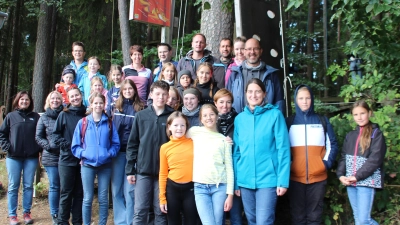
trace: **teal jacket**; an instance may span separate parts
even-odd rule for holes
[[[83,95],[83,104],[87,107],[89,107],[89,99],[91,87],[91,79],[89,79],[88,74],[87,72],[81,79],[81,80],[78,86]],[[100,72],[98,72],[91,78],[98,77],[102,80],[104,89],[108,90],[108,83],[107,79],[105,75],[100,74]]]
[[[288,188],[289,184],[290,166],[290,146],[288,133],[284,117],[278,108],[270,104],[263,106],[256,106],[253,113],[247,105],[244,111],[235,118],[234,125],[234,135],[233,139],[234,143],[233,157],[235,177],[235,191],[240,187],[251,189],[281,187]]]

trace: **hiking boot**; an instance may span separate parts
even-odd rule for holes
[[[25,212],[23,216],[25,224],[33,224],[33,219],[31,217],[30,212],[28,213],[29,212]]]
[[[52,217],[53,225],[57,225],[58,223],[58,216],[59,215],[56,214],[52,215]]]
[[[9,219],[10,223],[8,224],[13,225],[18,225],[19,223],[17,216],[10,216]]]

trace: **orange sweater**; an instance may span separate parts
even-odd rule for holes
[[[180,183],[186,183],[192,181],[193,169],[193,140],[185,136],[177,139],[170,137],[170,141],[162,145],[160,149],[160,161],[159,184],[159,196],[160,204],[166,204],[166,183],[168,178],[175,182]]]

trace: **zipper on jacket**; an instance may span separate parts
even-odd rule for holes
[[[308,169],[308,151],[307,136],[307,127],[306,118],[305,119],[305,145],[306,149],[305,147],[306,159],[306,184],[309,184]],[[303,116],[305,117],[307,116]]]
[[[353,176],[357,175],[356,174],[356,165],[357,159],[358,147],[360,139],[360,137],[362,133],[363,127],[360,127],[360,131],[357,138],[354,151],[353,162]],[[353,186],[356,186],[356,184],[353,184]]]

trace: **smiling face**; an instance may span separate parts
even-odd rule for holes
[[[202,53],[204,50],[206,46],[206,42],[202,36],[201,35],[197,35],[193,37],[192,42],[192,47],[193,51],[194,51],[198,53]]]
[[[215,102],[214,102],[216,107],[217,107],[219,114],[225,114],[231,111],[232,105],[232,100],[230,96],[228,95],[221,97]]]
[[[230,58],[232,51],[231,41],[229,40],[223,40],[220,42],[219,51],[220,53],[223,58]]]
[[[245,60],[245,53],[244,55],[245,51],[245,43],[241,41],[237,41],[239,42],[234,43],[234,51],[235,57],[236,59],[241,61]]]
[[[124,87],[121,87],[122,94],[125,99],[133,99],[135,94],[134,88],[130,85],[132,84],[127,83],[122,86]]]
[[[83,61],[85,56],[85,51],[84,51],[82,46],[75,45],[74,47],[73,45],[72,55],[73,53],[74,60],[79,61]]]
[[[178,100],[178,95],[177,97],[175,91],[171,90],[169,90],[169,97],[166,104],[175,109],[176,105],[177,106],[178,102],[179,98]]]
[[[190,111],[192,111],[197,108],[199,104],[199,100],[196,95],[192,94],[189,93],[189,94],[184,95],[183,99],[183,103],[185,108]]]
[[[122,76],[121,71],[117,70],[113,70],[111,73],[111,77],[113,82],[116,84],[120,84],[122,81]]]
[[[163,71],[163,73],[164,79],[170,82],[174,80],[176,73],[175,75],[175,71],[174,66],[167,66]]]
[[[183,137],[186,133],[187,128],[185,119],[182,118],[182,117],[178,117],[174,119],[170,125],[168,125],[168,130],[170,131],[173,138],[179,138]]]
[[[352,111],[353,118],[356,123],[361,127],[362,127],[368,124],[370,120],[369,119],[372,114],[372,112],[364,108],[365,107],[357,106],[359,107],[355,107]]]
[[[96,74],[99,70],[100,69],[100,65],[97,59],[90,59],[88,63],[89,72],[92,74]]]
[[[203,126],[211,130],[215,130],[214,131],[217,129],[216,125],[218,117],[217,113],[211,108],[209,107],[205,107],[207,108],[202,108],[200,114],[201,124],[202,122]]]
[[[157,48],[158,52],[158,56],[160,60],[160,62],[169,62],[171,58],[172,52],[173,51],[169,51],[167,46],[160,46]]]
[[[104,110],[104,108],[105,104],[102,98],[100,97],[94,97],[94,98],[90,104],[90,108],[91,108],[93,113],[101,114]]]
[[[209,67],[207,66],[203,66],[199,67],[199,68],[197,72],[197,77],[199,81],[199,84],[204,84],[210,81],[212,74],[212,73]]]
[[[247,102],[248,102],[250,109],[252,109],[252,110],[257,106],[261,105],[266,95],[265,91],[264,93],[260,86],[254,83],[252,83],[248,85],[246,93]]]
[[[311,95],[309,91],[307,90],[299,90],[296,96],[296,102],[299,108],[304,112],[305,112],[310,108],[311,104]]]
[[[70,102],[72,106],[77,107],[81,106],[82,102],[82,96],[79,90],[77,89],[70,89],[72,90],[68,91],[68,96],[69,102]]]
[[[92,90],[95,92],[102,93],[103,89],[103,84],[99,81],[95,81],[97,82],[94,82],[92,86]]]
[[[153,100],[153,106],[157,107],[158,108],[163,108],[165,105],[168,99],[169,95],[169,90],[165,90],[157,87],[158,88],[154,88],[152,92],[151,91],[150,96]]]
[[[51,93],[50,100],[50,107],[51,109],[55,109],[59,107],[62,103],[62,98],[61,100],[60,95],[58,95],[54,93],[52,95]]]
[[[132,62],[133,64],[137,64],[137,65],[141,64],[143,57],[142,53],[141,53],[137,51],[133,52],[131,56]]]
[[[185,88],[189,87],[191,82],[191,78],[190,75],[183,75],[181,76],[179,81],[183,88]]]
[[[28,95],[27,94],[23,94],[19,99],[18,104],[18,108],[21,109],[28,109],[28,106],[29,108],[31,102]]]
[[[262,50],[259,43],[256,39],[249,39],[245,44],[245,55],[247,63],[251,66],[258,66],[260,62],[260,59],[262,54]]]

